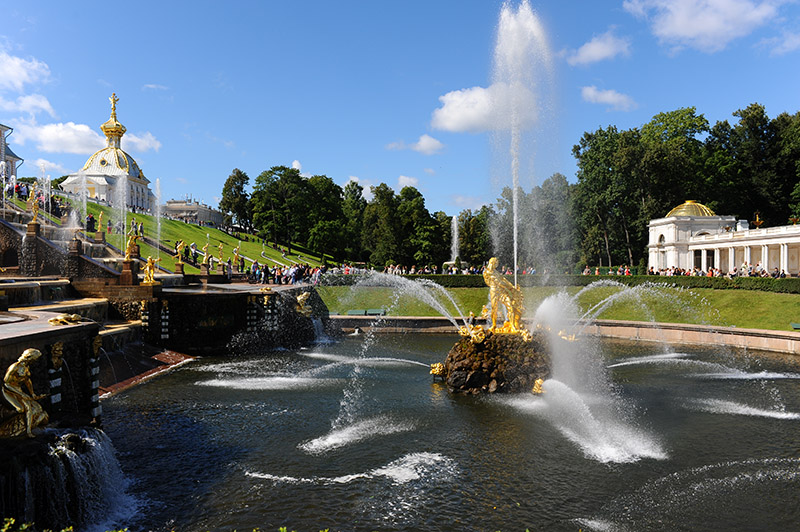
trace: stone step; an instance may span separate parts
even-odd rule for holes
[[[62,314],[78,314],[83,317],[90,319],[101,324],[108,320],[108,300],[104,298],[81,298],[58,301],[44,302],[40,304],[10,307],[10,310],[16,311],[22,313],[51,312]]]

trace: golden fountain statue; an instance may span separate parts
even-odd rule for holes
[[[183,264],[182,257],[183,251],[185,247],[185,243],[183,240],[179,240],[176,245],[176,249],[177,253],[175,256],[176,262],[176,264]]]
[[[239,263],[240,257],[240,252],[239,254],[240,248],[240,243],[233,251],[233,260],[234,268],[237,268]]]
[[[99,214],[97,223],[98,231],[102,231],[103,225],[102,227],[102,222],[104,213],[105,212],[101,210]]]
[[[308,300],[312,292],[304,292],[296,297],[297,302],[296,309],[298,313],[306,317],[311,317],[312,313],[312,308],[308,305]]]
[[[136,243],[139,237],[139,236],[132,232],[129,236],[126,247],[125,252],[124,260],[128,261],[132,260],[132,257]]]
[[[47,394],[35,395],[30,377],[30,369],[29,364],[40,357],[42,353],[36,349],[26,349],[17,361],[8,368],[4,378],[3,389],[3,395],[18,413],[0,426],[0,437],[13,437],[25,434],[29,437],[33,437],[32,429],[48,423],[49,419],[48,415],[37,401],[44,398]]]
[[[38,202],[35,196],[35,189],[32,185],[31,188],[29,198],[29,202],[31,206],[31,210],[33,214],[32,223],[37,223],[39,208]]]
[[[210,257],[208,251],[209,244],[208,242],[203,246],[202,250],[204,257],[202,264],[209,265]]]
[[[144,268],[144,278],[142,284],[145,285],[153,285],[160,284],[160,282],[154,279],[155,269],[155,264],[161,260],[161,258],[154,259],[152,256],[148,256],[147,261]]]
[[[491,321],[491,327],[487,330],[494,333],[509,334],[517,334],[523,336],[526,340],[530,338],[530,334],[520,322],[524,311],[522,291],[519,287],[511,284],[497,269],[498,261],[497,257],[491,257],[483,274],[484,279],[490,290],[490,304],[489,317]],[[501,304],[506,308],[506,321],[498,328],[497,321],[498,309]]]
[[[220,264],[224,263],[223,262],[223,244],[224,243],[220,242],[218,248],[218,259]]]

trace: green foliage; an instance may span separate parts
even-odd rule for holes
[[[250,229],[252,225],[252,219],[251,206],[248,195],[244,188],[249,184],[249,178],[247,174],[236,167],[227,179],[223,187],[219,208],[225,216],[229,226],[234,222],[241,227],[246,229]]]

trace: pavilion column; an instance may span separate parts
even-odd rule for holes
[[[788,274],[788,243],[784,243],[780,245],[780,269]]]
[[[761,260],[762,266],[764,270],[769,271],[769,250],[767,245],[761,245]]]
[[[751,250],[750,246],[745,245],[747,246],[744,246],[744,262],[748,264],[749,266],[751,263]]]
[[[736,267],[735,258],[735,248],[732,246],[728,248],[728,258],[729,256],[728,270],[729,272],[733,270],[734,267]]]
[[[714,251],[714,267],[720,270],[721,270],[721,251],[719,248],[715,248]]]
[[[707,267],[707,250],[703,249],[701,251],[701,269],[703,272],[707,272],[708,268]]]

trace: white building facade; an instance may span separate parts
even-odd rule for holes
[[[727,274],[735,268],[740,269],[743,264],[760,265],[770,273],[776,268],[788,275],[797,275],[800,270],[800,225],[795,225],[750,229],[750,223],[745,220],[736,221],[734,216],[718,216],[705,206],[693,201],[688,201],[674,209],[664,218],[651,220],[649,224],[648,266],[658,271],[674,267],[689,270],[696,268],[706,272],[711,268],[716,268]]]
[[[7,138],[13,130],[11,127],[0,124],[0,178],[10,183],[12,176],[17,176],[17,170],[24,160],[17,156],[10,148],[7,143]]]
[[[150,182],[133,158],[121,149],[121,139],[127,129],[117,120],[116,109],[117,96],[113,93],[110,99],[112,107],[110,119],[100,126],[107,139],[107,146],[93,154],[79,172],[71,175],[60,185],[61,189],[69,193],[81,195],[85,192],[88,197],[111,203],[120,203],[123,199],[128,207],[137,210],[148,211],[155,207],[155,196],[149,186]],[[124,189],[118,188],[124,185]]]

